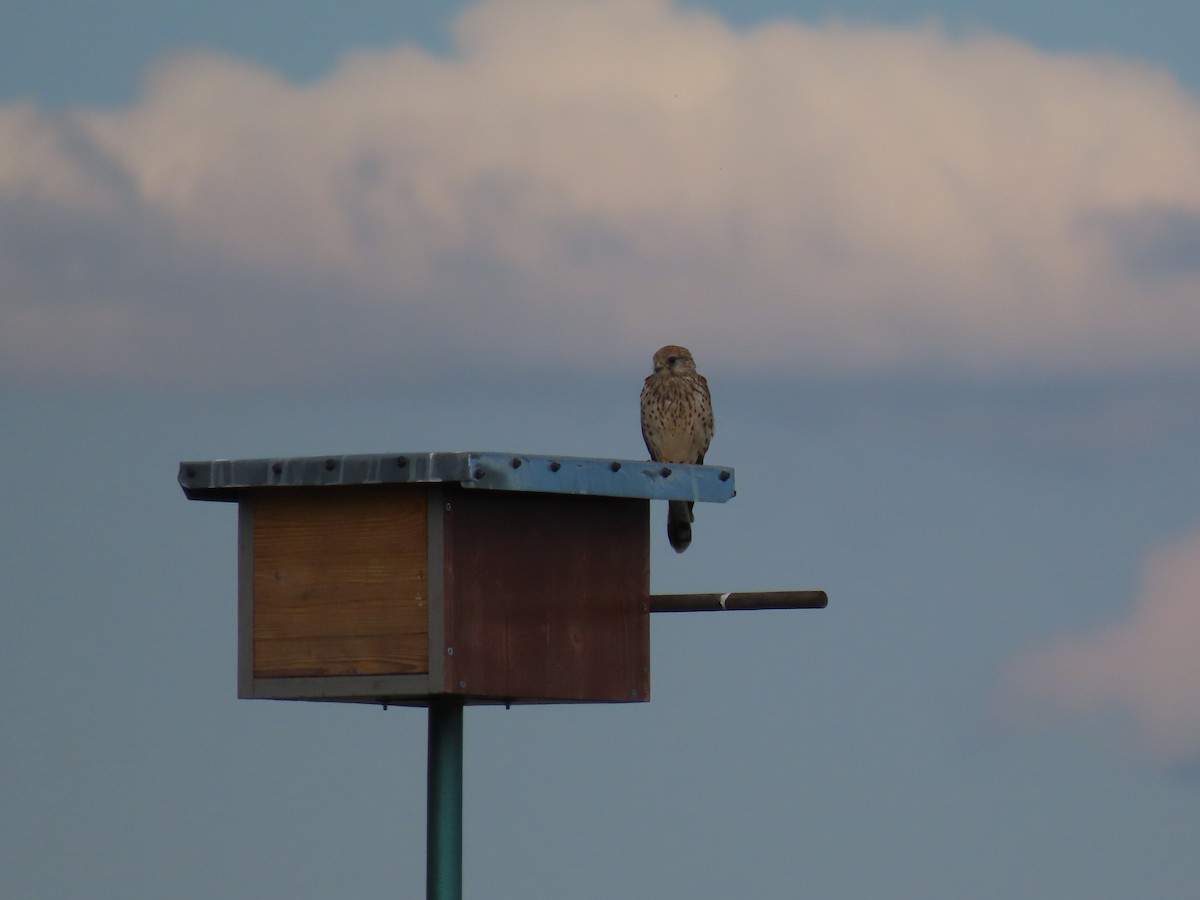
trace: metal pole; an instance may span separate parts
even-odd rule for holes
[[[432,699],[429,706],[428,731],[427,831],[427,900],[462,900],[462,887],[463,705],[461,701],[450,699]]]

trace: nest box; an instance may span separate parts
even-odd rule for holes
[[[463,452],[181,462],[178,480],[190,499],[232,501],[238,504],[238,693],[240,697],[423,705],[440,696],[472,703],[643,701],[649,699],[649,500],[725,501],[734,494],[732,469],[620,460]]]

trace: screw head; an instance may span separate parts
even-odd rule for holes
[[[400,456],[396,458],[396,464],[398,468],[403,468],[407,467],[408,463],[408,458],[404,456]]]
[[[616,472],[621,469],[621,463],[617,461],[612,461],[610,464],[611,471]]]
[[[485,470],[481,467],[476,467],[473,472],[473,477],[477,480],[482,479],[485,474]]]
[[[273,473],[277,476],[282,474],[283,467],[281,463],[277,462],[272,465],[271,469]]]
[[[552,460],[549,464],[549,468],[551,472],[558,472],[561,468],[561,463],[556,460]]]
[[[665,466],[660,469],[660,473],[661,477],[666,478],[670,477],[673,471],[668,467]]]
[[[324,468],[328,471],[332,471],[336,468],[337,464],[335,459],[331,458],[327,458],[324,464]]]
[[[722,470],[719,475],[719,480],[723,482],[728,481],[732,474],[727,470]]]

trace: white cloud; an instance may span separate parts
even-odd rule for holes
[[[1152,554],[1147,561],[1136,601],[1127,619],[1088,632],[1062,637],[1044,646],[1030,649],[1011,664],[1005,678],[1003,694],[1008,710],[1029,714],[1049,713],[1056,718],[1081,718],[1114,711],[1126,714],[1134,724],[1141,748],[1158,762],[1186,766],[1200,760],[1200,616],[1200,531],[1189,537]]]
[[[944,365],[964,372],[1109,372],[1200,363],[1200,104],[1159,71],[1107,58],[1047,55],[1004,37],[952,38],[938,30],[775,24],[743,33],[712,17],[641,0],[602,3],[485,1],[460,17],[455,55],[440,59],[413,47],[349,55],[329,77],[303,87],[238,60],[195,54],[166,59],[147,73],[144,95],[125,111],[47,114],[26,105],[0,107],[0,376],[141,375],[195,377],[217,369],[229,378],[322,377],[343,368],[379,374],[463,360],[593,368],[637,361],[666,339],[691,343],[708,366],[851,370]]]

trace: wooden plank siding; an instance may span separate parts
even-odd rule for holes
[[[259,490],[241,500],[253,504],[253,674],[257,678],[421,673],[428,671],[428,592],[426,487],[417,485]]]

